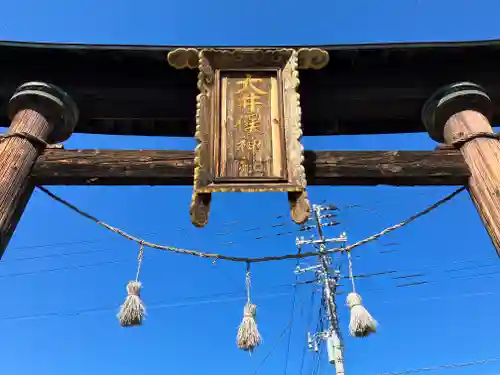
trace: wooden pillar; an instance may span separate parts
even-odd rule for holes
[[[30,171],[37,158],[43,151],[45,146],[66,140],[72,134],[78,118],[78,111],[76,106],[69,96],[56,86],[38,82],[31,82],[22,85],[16,90],[9,103],[9,115],[11,122],[9,129],[3,136],[0,143],[0,259],[3,254],[34,188],[29,179]]]
[[[499,255],[500,255],[500,142],[498,138],[493,132],[490,122],[492,107],[490,99],[481,86],[468,82],[462,82],[446,86],[437,91],[426,103],[422,112],[422,118],[430,137],[439,142],[443,142],[460,150],[470,170],[471,175],[468,182],[468,190],[473,201]]]

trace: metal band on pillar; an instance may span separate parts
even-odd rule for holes
[[[18,87],[9,102],[8,113],[11,120],[11,124],[6,134],[1,138],[0,147],[0,258],[3,253],[15,229],[33,190],[33,186],[29,180],[30,171],[37,158],[47,145],[64,141],[70,137],[76,125],[78,118],[77,106],[69,96],[61,89],[53,85],[40,82],[29,82]]]
[[[459,149],[470,170],[471,176],[468,183],[468,190],[475,205],[498,253],[500,254],[500,144],[498,135],[493,132],[490,122],[492,111],[491,100],[483,88],[476,84],[468,82],[460,82],[443,87],[436,92],[425,104],[422,111],[422,120],[430,136],[436,141],[445,143]]]

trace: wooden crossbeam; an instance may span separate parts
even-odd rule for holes
[[[439,150],[435,151],[305,151],[305,166],[309,185],[360,185],[364,186],[385,185],[401,186],[450,185],[463,185],[467,183],[469,171],[460,153],[450,150]],[[32,171],[32,179],[35,184],[56,185],[191,185],[193,181],[193,151],[147,150],[70,150],[48,149],[37,160]]]
[[[318,70],[303,70],[299,72],[303,130],[305,136],[343,134],[374,134],[420,132],[425,131],[420,115],[424,103],[440,86],[466,79],[484,87],[494,102],[492,123],[500,123],[500,73],[497,68],[500,57],[500,40],[466,42],[339,45],[318,46],[329,51],[330,61],[325,68]],[[195,131],[195,98],[198,93],[196,70],[175,70],[166,61],[167,53],[176,47],[156,46],[119,46],[0,42],[0,70],[4,73],[0,85],[0,124],[9,124],[6,106],[18,85],[33,80],[56,84],[67,92],[78,105],[81,114],[75,132],[104,134],[175,136],[192,137]]]

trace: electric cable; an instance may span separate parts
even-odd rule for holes
[[[493,358],[476,361],[460,363],[447,364],[411,369],[394,372],[385,372],[378,375],[403,375],[415,373],[426,372],[434,371],[442,369],[455,369],[473,366],[479,365],[483,365],[500,361],[500,357]]]

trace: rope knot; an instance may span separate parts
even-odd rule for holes
[[[137,281],[130,281],[127,285],[127,289],[128,295],[124,303],[121,307],[118,316],[121,325],[125,327],[136,326],[141,325],[144,318],[146,314],[146,310],[144,305],[140,297],[141,283]]]
[[[362,299],[360,295],[356,293],[352,292],[350,293],[349,293],[346,299],[346,303],[347,305],[350,309],[356,306],[362,305]]]
[[[459,149],[464,145],[470,141],[480,138],[486,138],[491,139],[500,140],[500,135],[499,133],[489,132],[476,132],[465,135],[461,132],[456,135],[456,138],[452,141],[451,145],[458,149]]]
[[[255,318],[256,316],[256,305],[251,303],[247,303],[244,308],[244,317],[249,318]]]
[[[240,349],[251,352],[260,344],[261,340],[256,321],[256,306],[248,301],[244,308],[244,316],[242,321],[238,329],[237,338],[237,345]]]
[[[28,140],[30,143],[36,147],[38,146],[45,147],[49,146],[49,143],[46,142],[42,139],[38,137],[27,132],[8,132],[0,136],[0,142],[1,142],[9,138],[16,137],[17,137]]]
[[[377,327],[377,323],[366,309],[362,304],[361,296],[354,292],[348,294],[346,301],[347,305],[350,309],[350,316],[349,331],[351,336],[358,337],[366,337],[376,332]]]
[[[136,281],[130,281],[127,285],[127,289],[128,295],[140,297],[140,293],[142,285],[140,282]]]

